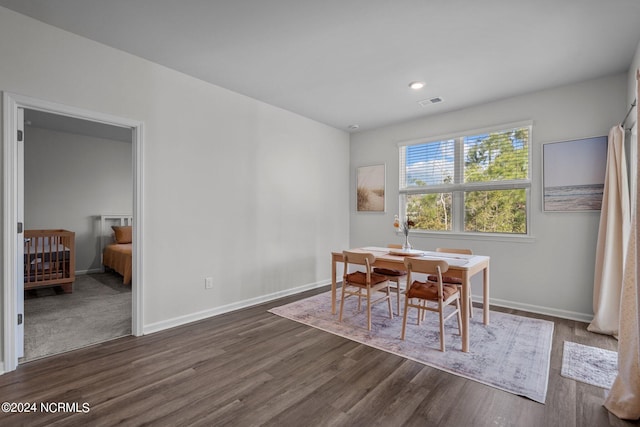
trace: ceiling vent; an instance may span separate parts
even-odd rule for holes
[[[433,104],[436,104],[444,101],[443,100],[441,97],[434,97],[432,98],[419,101],[418,100],[418,104],[423,107]]]

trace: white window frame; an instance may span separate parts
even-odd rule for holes
[[[406,196],[415,194],[452,193],[452,202],[451,211],[452,219],[451,230],[447,231],[414,229],[409,232],[415,235],[431,235],[465,237],[480,237],[511,240],[516,239],[527,240],[532,237],[531,221],[532,203],[531,193],[533,121],[524,121],[504,124],[478,129],[468,130],[456,133],[397,142],[399,161],[399,211],[401,219],[406,216]],[[523,127],[529,127],[528,152],[528,178],[519,180],[487,182],[477,182],[467,183],[461,182],[464,174],[464,138],[487,133],[503,131]],[[507,190],[510,189],[524,189],[526,194],[526,233],[502,233],[472,232],[464,230],[464,192],[468,191],[489,190]],[[406,171],[405,159],[403,155],[403,147],[437,142],[455,139],[454,158],[454,183],[415,188],[402,188],[403,182],[402,174]]]

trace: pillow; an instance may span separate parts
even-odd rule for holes
[[[112,226],[116,243],[121,244],[132,243],[132,226]]]

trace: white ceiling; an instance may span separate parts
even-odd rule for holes
[[[352,124],[368,129],[538,90],[627,71],[640,40],[640,0],[207,0],[0,0],[0,5],[69,31],[131,53],[220,86],[344,130]],[[419,91],[409,90],[408,83],[415,80],[426,81],[426,87]],[[438,96],[445,102],[422,107],[417,102]]]

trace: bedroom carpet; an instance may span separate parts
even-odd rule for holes
[[[131,334],[131,286],[122,284],[121,276],[108,273],[77,275],[73,287],[73,293],[65,294],[56,288],[45,288],[25,292],[25,352],[21,362],[25,362],[102,342]]]
[[[564,341],[563,354],[561,374],[562,376],[606,389],[610,389],[617,375],[618,369],[618,357],[617,352],[600,348],[579,344],[574,342]]]
[[[515,394],[526,397],[541,404],[545,402],[548,383],[550,357],[554,324],[548,321],[492,311],[489,325],[482,324],[482,311],[477,308],[470,322],[470,353],[461,352],[461,340],[457,334],[457,323],[454,316],[446,322],[446,352],[439,352],[439,323],[437,313],[428,312],[426,321],[416,326],[416,309],[409,311],[406,341],[400,340],[402,317],[389,318],[386,304],[376,304],[372,310],[373,330],[367,331],[365,309],[356,314],[357,298],[347,299],[342,323],[338,323],[338,315],[330,314],[331,300],[330,291],[309,298],[271,309],[269,312],[381,350],[385,351]]]

